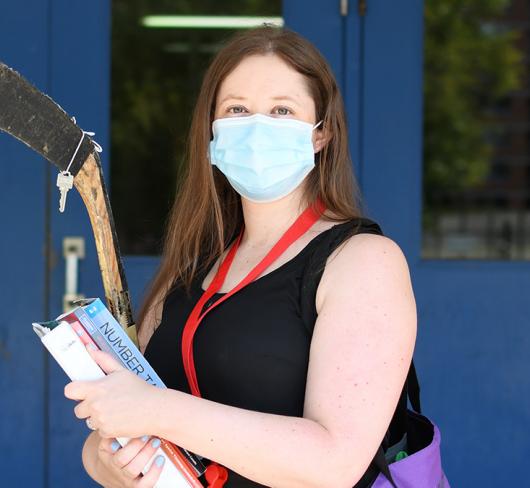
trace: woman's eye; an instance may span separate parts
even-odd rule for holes
[[[277,107],[274,109],[278,115],[288,115],[292,114],[292,112],[289,108],[285,107]]]
[[[232,106],[227,109],[227,112],[235,114],[240,114],[245,112],[243,111],[247,110],[243,107],[241,106]]]

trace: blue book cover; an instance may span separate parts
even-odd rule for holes
[[[157,374],[140,352],[114,317],[99,298],[81,308],[91,320],[93,329],[87,331],[102,350],[107,350],[110,348],[114,356],[128,369],[149,383],[158,387],[165,388],[165,385]],[[78,314],[78,317],[84,326],[86,325]]]

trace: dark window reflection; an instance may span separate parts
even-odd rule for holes
[[[526,0],[497,0],[493,2],[478,0],[425,0],[424,138],[423,211],[423,258],[438,258],[530,259],[530,96],[529,87],[530,3]]]
[[[212,56],[235,30],[224,28],[147,28],[140,23],[144,17],[154,15],[233,16],[281,16],[281,0],[227,0],[220,2],[212,0],[165,0],[112,0],[112,77],[111,154],[111,198],[121,250],[126,254],[159,254],[165,219],[173,198],[195,99],[205,70]]]

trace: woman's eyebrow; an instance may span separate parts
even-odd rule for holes
[[[270,97],[272,98],[270,99],[278,102],[282,101],[283,102],[288,101],[286,102],[291,102],[291,104],[298,106],[296,107],[301,107],[302,105],[301,101],[294,97],[292,97],[288,95],[278,95],[274,97]]]
[[[288,100],[296,104],[299,104],[299,101],[293,97],[292,97],[288,95],[278,95],[270,98],[272,100],[278,101],[281,100]],[[231,99],[236,100],[247,100],[247,98],[243,96],[233,95],[234,94],[229,94],[220,101],[219,104],[220,105],[227,101]]]
[[[235,95],[229,94],[220,101],[219,104],[221,104],[230,99],[241,100],[246,100],[246,97]]]
[[[270,98],[273,100],[288,100],[297,104],[299,103],[298,100],[290,96],[286,95],[281,95],[279,96],[275,96]]]

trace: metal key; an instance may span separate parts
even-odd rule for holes
[[[61,213],[64,212],[66,200],[67,193],[73,186],[73,182],[74,178],[72,174],[68,171],[63,171],[58,174],[57,179],[57,187],[59,188],[60,194],[59,210]]]

